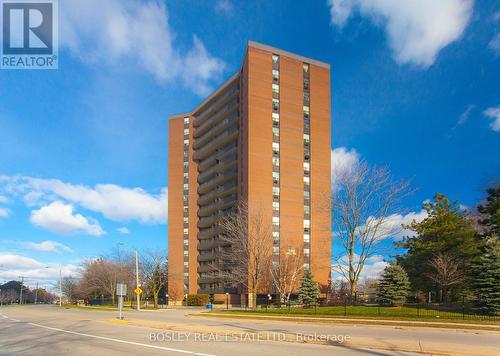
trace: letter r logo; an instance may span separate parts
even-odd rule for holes
[[[3,31],[2,35],[4,55],[49,55],[53,54],[53,36],[54,32],[53,25],[53,4],[50,2],[22,2],[6,1],[2,3],[2,11]]]

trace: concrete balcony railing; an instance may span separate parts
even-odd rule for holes
[[[239,121],[238,113],[236,111],[238,107],[236,104],[235,106],[228,110],[224,116],[222,114],[221,121],[217,123],[218,120],[214,117],[213,122],[217,124],[214,126],[205,133],[199,137],[196,137],[193,144],[193,147],[195,150],[200,148],[226,129],[238,123]]]
[[[196,129],[201,127],[203,125],[209,120],[211,116],[216,115],[221,111],[221,109],[231,101],[239,96],[239,89],[234,87],[229,89],[223,94],[212,104],[195,117],[194,122],[193,120],[193,125]]]
[[[197,191],[199,195],[202,195],[207,193],[214,188],[219,185],[222,185],[232,179],[236,179],[237,177],[237,171],[235,170],[230,172],[219,175],[218,177],[200,185]]]
[[[219,163],[212,167],[208,170],[205,172],[199,174],[197,179],[198,183],[198,184],[202,184],[208,181],[213,174],[217,173],[221,173],[230,169],[237,166],[237,162],[236,157],[233,156],[224,160],[219,160]]]
[[[210,227],[215,224],[215,223],[218,219],[218,216],[216,215],[212,215],[212,216],[201,218],[198,220],[197,227],[201,229]]]
[[[204,262],[213,260],[217,258],[217,254],[214,252],[208,252],[210,253],[199,254],[197,257],[197,261],[200,262]]]
[[[210,272],[214,270],[214,266],[210,265],[200,265],[199,267],[198,265],[197,272],[199,273],[203,273]]]
[[[202,159],[207,157],[218,149],[222,147],[232,141],[237,139],[238,135],[238,131],[239,131],[237,127],[233,127],[219,135],[215,140],[208,144],[203,148],[199,150],[195,151],[194,156],[193,154],[193,159],[198,161]]]
[[[236,181],[232,181],[225,185],[214,190],[207,194],[203,195],[198,198],[197,202],[200,207],[203,207],[208,205],[212,203],[215,199],[234,193],[236,193],[237,189],[237,185]]]
[[[215,226],[211,227],[213,228],[204,229],[199,231],[197,235],[198,240],[202,240],[209,239],[216,235],[218,235],[222,231],[219,227]]]
[[[230,196],[223,199],[217,201],[209,205],[199,209],[198,212],[198,216],[201,217],[209,216],[218,210],[222,210],[235,204],[237,199],[235,196]]]
[[[214,165],[217,164],[217,160],[222,160],[231,155],[237,153],[237,147],[232,147],[228,148],[225,148],[221,150],[215,155],[211,157],[209,157],[199,162],[198,167],[198,172],[203,173],[209,169]]]

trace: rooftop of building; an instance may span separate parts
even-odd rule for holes
[[[253,41],[248,41],[247,46],[247,51],[249,46],[251,47],[274,53],[285,57],[304,62],[321,67],[325,68],[330,69],[330,64],[317,60],[299,55],[274,47],[264,44]],[[226,80],[214,91],[198,105],[193,111],[187,112],[179,113],[169,116],[169,120],[171,119],[182,118],[193,115],[207,103],[213,98],[215,97],[229,85],[239,74],[241,70],[239,70],[232,75]]]

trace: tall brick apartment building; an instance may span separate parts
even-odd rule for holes
[[[292,246],[304,256],[304,268],[312,271],[315,280],[323,287],[327,287],[330,277],[331,253],[331,218],[328,200],[331,188],[330,167],[331,136],[330,103],[330,68],[327,64],[254,42],[249,42],[241,69],[231,77],[191,112],[174,115],[169,118],[168,212],[169,296],[171,302],[181,301],[184,295],[200,293],[214,294],[235,293],[234,289],[213,275],[209,266],[221,256],[217,253],[221,247],[217,222],[220,217],[233,211],[239,201],[247,202],[249,210],[258,205],[272,225],[272,258],[279,263],[279,256]]]

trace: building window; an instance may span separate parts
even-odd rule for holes
[[[277,83],[279,80],[279,70],[273,69],[272,72],[273,82]]]
[[[274,187],[272,188],[273,196],[279,196],[280,192],[280,188],[278,187]]]
[[[310,242],[310,235],[308,234],[304,234],[303,238],[304,236],[304,242],[308,242],[306,243]]]
[[[273,93],[279,93],[279,85],[277,84],[272,84],[272,89]]]
[[[273,166],[278,166],[280,165],[280,161],[279,158],[275,157],[274,156],[272,160]]]
[[[274,172],[272,173],[273,177],[273,184],[278,185],[279,183],[279,179],[280,175],[279,172]]]
[[[304,162],[304,170],[305,172],[309,172],[310,170],[310,163],[306,162]]]
[[[274,111],[278,111],[279,109],[279,99],[273,98],[272,101],[273,109]]]
[[[279,210],[280,208],[280,203],[278,202],[273,202],[273,210]]]
[[[184,120],[184,124],[189,124],[189,117],[185,117]]]
[[[278,63],[279,61],[279,56],[274,54],[272,56],[272,62],[274,63]]]

